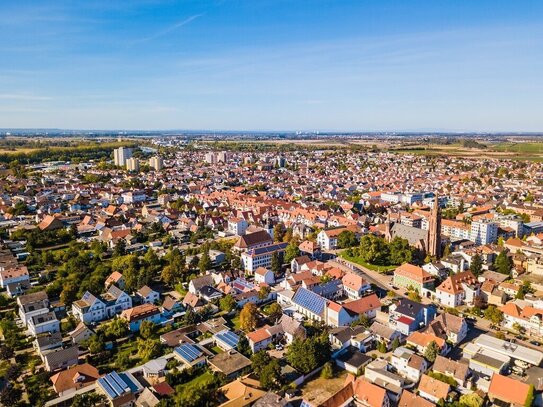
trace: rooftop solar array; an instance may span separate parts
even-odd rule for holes
[[[253,249],[250,250],[250,254],[256,255],[260,255],[268,253],[272,253],[279,250],[285,250],[289,243],[285,242],[281,242]]]
[[[232,332],[233,331],[224,330],[215,334],[214,336],[216,340],[219,340],[227,345],[231,348],[235,348],[237,345],[239,341],[239,336]]]
[[[114,371],[98,379],[98,381],[101,386],[107,394],[110,399],[115,399],[126,393],[130,392],[130,386],[121,378],[117,372]]]
[[[313,313],[321,316],[323,312],[326,305],[326,299],[313,292],[302,287],[300,287],[295,294],[293,298],[293,302],[305,309]]]
[[[194,345],[188,343],[179,346],[174,349],[174,352],[180,356],[184,360],[190,363],[194,361],[203,355],[202,351]]]

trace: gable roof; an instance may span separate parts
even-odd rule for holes
[[[488,392],[490,397],[496,398],[504,402],[512,403],[523,406],[527,399],[530,386],[517,380],[498,374],[493,374]]]

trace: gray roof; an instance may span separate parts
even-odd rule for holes
[[[399,223],[395,223],[391,229],[391,233],[393,237],[399,237],[407,240],[410,245],[415,245],[421,240],[425,242],[428,240],[428,231],[423,229],[409,226]]]

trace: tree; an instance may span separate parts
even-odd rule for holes
[[[276,302],[273,302],[268,308],[268,312],[270,320],[274,322],[276,322],[282,315],[282,309],[280,305]]]
[[[261,287],[258,292],[258,298],[261,300],[265,300],[269,295],[271,291],[271,289],[270,287],[266,285]]]
[[[130,368],[130,357],[128,352],[119,352],[116,357],[115,360],[115,367],[120,370],[125,370],[129,368]]]
[[[400,345],[400,342],[397,336],[393,341],[391,345],[391,347],[393,351],[397,349]]]
[[[367,315],[363,314],[361,314],[360,317],[355,320],[354,322],[350,325],[354,327],[359,325],[363,327],[368,328],[371,324],[371,322]]]
[[[519,289],[516,296],[517,299],[524,299],[526,294],[529,294],[534,292],[533,287],[532,289],[531,282],[529,281],[524,281],[520,288]]]
[[[239,342],[238,340],[237,350],[242,354],[247,357],[250,357],[252,353],[249,342],[245,334],[241,333],[239,336]]]
[[[507,255],[506,250],[502,250],[496,258],[494,265],[495,270],[500,273],[503,274],[509,275],[511,271],[513,263],[512,264],[512,259]]]
[[[161,351],[161,345],[159,340],[155,339],[144,340],[138,337],[137,342],[138,352],[138,356],[145,362],[155,358],[160,355]]]
[[[87,340],[87,344],[88,349],[91,354],[97,354],[103,351],[104,347],[104,343],[100,335],[93,335]]]
[[[408,298],[412,301],[417,302],[421,302],[422,299],[418,291],[413,290],[409,290],[411,291],[408,291]]]
[[[156,327],[154,323],[150,321],[146,320],[145,320],[140,324],[139,334],[143,339],[147,339],[151,338],[154,332]]]
[[[237,306],[237,302],[236,301],[232,295],[228,294],[220,299],[219,303],[220,309],[224,311],[229,312],[233,311],[236,307]]]
[[[275,276],[276,276],[280,275],[281,271],[282,262],[280,256],[278,252],[274,252],[272,255],[271,262],[271,269]]]
[[[294,240],[289,243],[285,250],[285,262],[289,264],[290,264],[292,260],[300,255],[300,252],[297,241]]]
[[[524,329],[520,323],[516,322],[512,325],[512,329],[516,331],[517,333],[521,333]]]
[[[107,401],[104,395],[94,392],[87,392],[89,393],[77,394],[72,398],[71,404],[72,407],[95,407],[93,406],[101,405]]]
[[[265,351],[267,350],[260,350],[252,355],[251,357],[252,367],[254,372],[259,376],[264,368],[266,366],[270,363],[272,359],[270,355]]]
[[[279,223],[275,225],[273,229],[273,237],[275,242],[282,242],[286,231],[283,224],[281,223]]]
[[[22,399],[22,390],[18,387],[14,387],[10,385],[5,385],[0,392],[0,405],[7,406],[16,406]]]
[[[282,380],[281,373],[281,367],[278,360],[276,358],[272,358],[268,364],[263,367],[260,373],[259,377],[260,383],[263,388],[267,390],[275,390],[280,388]]]
[[[433,363],[438,355],[440,354],[440,349],[436,342],[435,341],[431,341],[427,346],[425,351],[424,354],[425,359]]]
[[[252,331],[256,328],[257,324],[257,314],[258,310],[255,304],[251,302],[245,304],[240,313],[240,328],[245,331],[248,332]]]
[[[484,399],[476,393],[474,391],[473,393],[461,395],[459,399],[460,406],[465,407],[482,407],[484,402]]]
[[[198,264],[199,269],[202,274],[206,272],[208,270],[212,268],[212,262],[210,258],[209,253],[208,251],[204,251],[201,255]]]
[[[503,312],[499,310],[496,306],[490,304],[484,312],[484,318],[492,322],[493,324],[498,325],[503,321]]]
[[[331,347],[328,337],[325,332],[323,335],[315,336],[302,340],[296,337],[288,348],[286,356],[288,363],[297,370],[302,373],[307,374],[330,359],[331,353]]]
[[[128,334],[128,322],[121,318],[115,318],[104,325],[102,329],[105,336],[109,339],[118,339],[123,337]]]
[[[482,265],[483,265],[481,257],[477,252],[473,257],[471,261],[471,270],[474,276],[476,277],[480,275],[482,271]]]
[[[14,349],[9,346],[5,344],[2,344],[0,347],[0,360],[7,360],[11,359],[14,355]]]
[[[527,396],[524,406],[527,407],[529,407],[533,405],[534,399],[534,394],[535,388],[533,384],[530,384],[530,385]]]
[[[338,248],[343,249],[356,246],[358,243],[355,233],[349,230],[344,230],[338,235],[337,240],[337,246]]]
[[[388,349],[387,348],[386,344],[382,341],[379,341],[377,345],[377,350],[381,353],[386,353]]]
[[[399,265],[407,262],[411,262],[413,258],[413,250],[410,246],[408,241],[399,237],[394,237],[388,246],[389,258],[389,264]]]
[[[123,239],[119,239],[114,248],[113,254],[113,258],[114,257],[124,256],[126,253],[126,241]]]
[[[384,239],[371,234],[362,237],[360,243],[359,250],[359,255],[365,262],[373,264],[384,264],[389,256],[388,251],[388,247]]]
[[[332,379],[334,376],[332,364],[330,362],[326,362],[324,365],[322,370],[321,371],[321,377],[325,379]]]

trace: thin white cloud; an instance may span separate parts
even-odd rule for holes
[[[51,97],[38,95],[26,94],[11,94],[5,93],[7,94],[0,94],[0,99],[7,100],[12,100],[33,101],[37,101],[52,100],[53,98]]]
[[[138,40],[134,42],[134,44],[151,41],[164,36],[190,23],[196,19],[203,16],[203,14],[195,14],[164,29],[159,31],[152,35]]]

